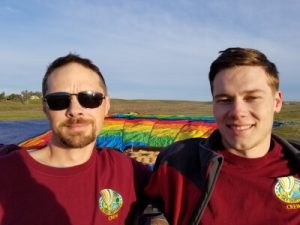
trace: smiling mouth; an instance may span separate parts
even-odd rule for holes
[[[255,125],[227,125],[228,128],[229,126],[229,128],[234,130],[235,131],[245,131],[250,129]]]

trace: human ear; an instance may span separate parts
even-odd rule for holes
[[[105,104],[105,115],[107,115],[109,111],[110,107],[110,98],[111,97],[107,96],[105,98],[106,103]]]
[[[282,105],[283,104],[282,93],[281,91],[277,91],[274,97],[275,97],[274,101],[275,99],[274,111],[278,113],[279,112],[281,111]]]

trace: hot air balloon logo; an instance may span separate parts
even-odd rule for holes
[[[102,212],[107,215],[111,217],[108,218],[113,218],[112,216],[116,214],[121,208],[123,204],[123,200],[121,195],[117,192],[111,189],[104,189],[100,191],[100,196],[98,204],[99,204],[99,208],[101,211]],[[116,217],[118,216],[115,216],[114,218]]]
[[[277,178],[277,182],[275,185],[274,190],[277,197],[281,200],[287,203],[299,203],[300,201],[300,180],[292,176],[287,176],[285,177],[281,177]]]

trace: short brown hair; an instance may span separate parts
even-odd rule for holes
[[[218,72],[222,71],[220,70],[231,68],[237,66],[260,66],[266,71],[268,83],[271,88],[273,92],[278,91],[279,87],[279,74],[277,70],[276,65],[270,61],[268,59],[263,53],[255,49],[247,48],[241,48],[237,47],[235,48],[229,48],[225,50],[219,52],[220,54],[218,58],[212,63],[210,67],[209,78],[210,85],[212,94],[213,92],[213,82]]]
[[[107,87],[105,81],[105,80],[98,67],[89,59],[80,57],[79,55],[70,53],[68,55],[60,57],[54,60],[48,67],[43,79],[42,84],[42,93],[44,97],[46,93],[48,88],[47,86],[47,82],[48,78],[52,72],[56,69],[64,66],[70,63],[77,63],[93,71],[98,74],[103,87],[105,93],[104,93],[106,96],[107,92]]]

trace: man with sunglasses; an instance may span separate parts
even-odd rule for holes
[[[189,139],[175,143],[161,152],[155,164],[154,172],[146,189],[146,193],[153,199],[157,201],[171,225],[255,225],[259,224],[294,225],[300,225],[300,143],[295,141],[291,142],[272,134],[274,115],[280,111],[282,106],[282,94],[279,88],[279,80],[277,68],[264,54],[257,50],[245,48],[229,48],[221,52],[220,56],[211,64],[209,78],[213,102],[213,111],[218,127],[207,139],[201,138]]]
[[[103,225],[108,224],[113,225],[134,224],[135,214],[138,204],[137,198],[141,197],[141,192],[148,179],[149,171],[147,167],[112,149],[95,149],[96,138],[103,125],[104,119],[110,108],[110,100],[107,94],[107,88],[103,77],[97,66],[88,59],[73,54],[69,54],[63,57],[58,58],[50,64],[43,79],[42,90],[44,99],[43,110],[49,120],[52,136],[47,145],[37,148],[16,151],[0,159],[0,224],[5,225],[27,224],[34,225],[81,225],[85,224],[94,225],[99,224]]]

